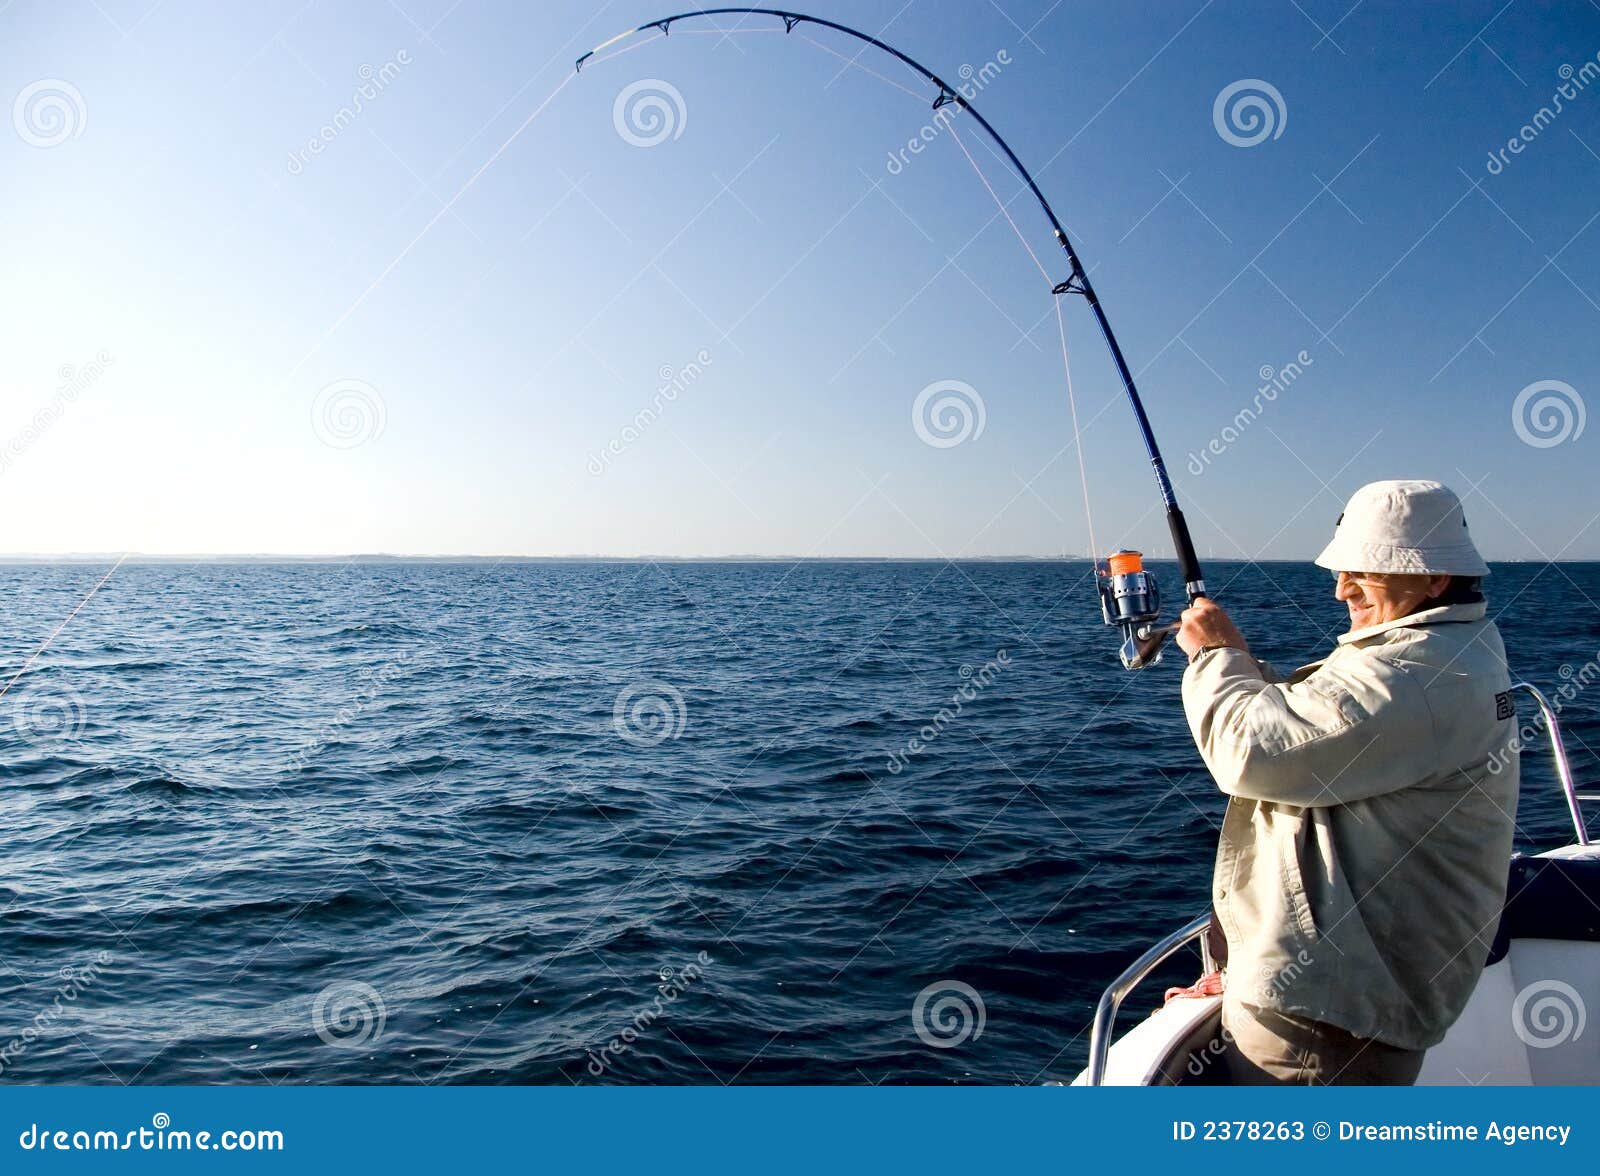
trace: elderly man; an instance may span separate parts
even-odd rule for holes
[[[1357,490],[1316,562],[1336,574],[1335,596],[1348,607],[1351,627],[1328,656],[1283,678],[1257,659],[1223,609],[1206,599],[1185,611],[1177,641],[1191,660],[1183,680],[1183,706],[1199,750],[1228,803],[1214,874],[1212,899],[1228,950],[1222,1017],[1228,1078],[1236,1084],[1412,1084],[1425,1054],[1462,1012],[1486,960],[1504,898],[1518,785],[1510,686],[1502,641],[1477,586],[1487,567],[1469,536],[1459,498],[1435,481],[1384,481]]]

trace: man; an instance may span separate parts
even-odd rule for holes
[[[1219,788],[1230,797],[1215,867],[1212,900],[1229,949],[1222,1018],[1229,1079],[1236,1084],[1412,1084],[1426,1052],[1461,1014],[1486,960],[1505,894],[1518,782],[1513,713],[1503,643],[1477,588],[1488,569],[1472,542],[1457,495],[1436,481],[1384,481],[1357,490],[1316,563],[1335,572],[1335,596],[1349,607],[1350,630],[1327,657],[1284,678],[1251,655],[1245,639],[1221,607],[1205,599],[1184,612],[1177,642],[1191,660],[1183,680],[1183,705],[1196,743]]]

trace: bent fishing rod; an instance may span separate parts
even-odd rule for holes
[[[1143,440],[1163,503],[1176,557],[1190,604],[1207,593],[1194,545],[1134,379],[1087,272],[1056,213],[1019,157],[963,92],[911,57],[876,37],[835,21],[786,10],[750,7],[723,7],[677,13],[619,33],[576,59],[575,72],[601,52],[629,38],[654,29],[668,37],[672,25],[694,19],[721,16],[773,16],[782,21],[786,35],[803,23],[833,30],[893,56],[938,89],[931,106],[936,112],[949,104],[970,115],[1008,161],[1039,204],[1068,260],[1070,276],[1052,286],[1053,296],[1080,295],[1089,306],[1113,360]],[[1141,552],[1125,550],[1109,556],[1102,572],[1098,552],[1091,552],[1105,624],[1118,626],[1124,639],[1118,654],[1126,670],[1141,669],[1159,659],[1162,642],[1175,626],[1159,626],[1160,596],[1154,576],[1143,567]],[[1076,438],[1082,463],[1082,435]]]

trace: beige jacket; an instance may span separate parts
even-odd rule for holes
[[[1402,1048],[1423,1049],[1438,1042],[1463,1009],[1486,960],[1504,899],[1518,786],[1514,712],[1502,640],[1483,603],[1439,607],[1342,636],[1330,656],[1283,678],[1242,650],[1216,649],[1197,656],[1183,677],[1183,704],[1194,738],[1220,789],[1229,796],[1213,880],[1213,899],[1229,947],[1228,999],[1328,1023]]]

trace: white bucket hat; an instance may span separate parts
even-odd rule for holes
[[[1470,538],[1461,502],[1455,493],[1439,482],[1419,480],[1392,480],[1369,483],[1355,492],[1336,524],[1335,536],[1314,562],[1333,571],[1474,576],[1489,575],[1489,569]]]

